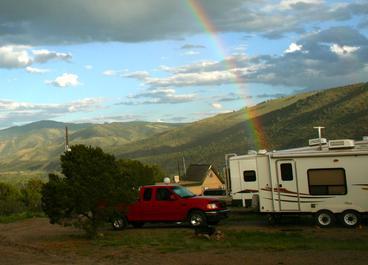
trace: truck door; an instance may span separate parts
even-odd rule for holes
[[[181,207],[180,201],[177,197],[169,188],[163,187],[157,187],[156,190],[155,197],[152,205],[153,207],[153,213],[151,221],[178,221],[182,219],[182,216],[180,215],[182,206]]]
[[[276,162],[277,170],[277,182],[278,180],[276,191],[277,189],[277,199],[279,203],[279,207],[280,211],[300,211],[300,203],[299,190],[296,171],[296,164],[294,160],[279,160]]]

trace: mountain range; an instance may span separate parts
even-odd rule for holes
[[[359,139],[368,133],[368,83],[360,83],[352,85],[298,94],[266,101],[251,107],[245,108],[232,112],[218,115],[191,123],[158,123],[138,121],[132,122],[97,124],[86,123],[82,124],[64,123],[52,121],[41,121],[21,126],[0,130],[0,171],[43,171],[47,172],[59,170],[59,156],[64,152],[65,134],[65,127],[68,127],[70,145],[79,144],[98,146],[120,158],[137,159],[145,163],[158,164],[168,175],[176,174],[184,159],[187,165],[191,163],[213,163],[220,168],[224,163],[224,154],[229,153],[245,154],[250,149],[264,149],[273,150],[306,145],[308,140],[317,136],[314,126],[325,126],[324,136],[329,139],[347,138],[352,139]]]

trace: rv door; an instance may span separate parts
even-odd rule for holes
[[[300,204],[299,191],[296,170],[296,164],[294,160],[279,160],[276,162],[277,170],[277,179],[278,183],[277,191],[279,206],[280,211],[300,211]]]

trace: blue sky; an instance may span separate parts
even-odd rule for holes
[[[0,128],[23,124],[46,119],[68,122],[106,122],[139,120],[171,122],[189,122],[252,105],[262,101],[299,92],[368,81],[368,1],[284,0],[280,1],[214,0],[95,0],[68,0],[60,1],[38,0],[0,0]],[[191,7],[190,2],[202,7],[208,20],[217,31],[210,33],[205,30],[206,26]]]

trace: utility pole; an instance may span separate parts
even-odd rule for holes
[[[69,127],[65,126],[65,152],[71,151],[70,147],[69,149],[69,143],[68,132],[68,128]]]
[[[184,173],[184,177],[186,177],[186,169],[185,158],[183,154],[183,161]]]

